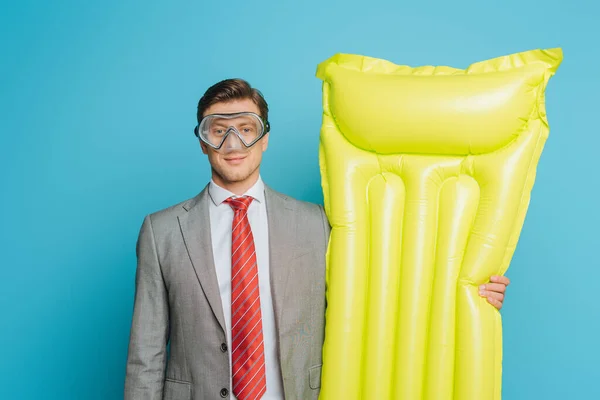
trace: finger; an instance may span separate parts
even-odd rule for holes
[[[496,283],[503,284],[507,287],[510,283],[510,279],[508,277],[504,276],[492,276],[490,279],[490,281]]]
[[[503,293],[505,293],[507,287],[503,284],[497,283],[489,283],[480,286],[480,290],[486,290],[494,292]]]
[[[496,292],[490,291],[480,291],[479,293],[481,297],[492,298],[501,302],[503,302],[504,298],[504,294]]]
[[[502,308],[503,304],[503,303],[497,300],[492,297],[488,297],[487,299],[488,303],[489,303],[499,310]]]

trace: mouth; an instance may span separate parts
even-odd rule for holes
[[[235,165],[240,164],[244,161],[243,160],[248,156],[246,155],[229,155],[231,156],[224,157],[224,159],[227,163]]]

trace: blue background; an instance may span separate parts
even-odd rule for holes
[[[505,399],[568,399],[599,398],[600,320],[598,286],[600,282],[598,188],[598,110],[600,57],[597,51],[599,6],[592,1],[460,1],[456,2],[308,1],[293,5],[277,1],[96,1],[3,1],[0,17],[0,236],[1,255],[0,399],[117,399],[121,397],[132,308],[135,267],[135,243],[144,215],[196,195],[210,178],[209,167],[192,133],[197,102],[207,86],[227,77],[243,77],[262,90],[270,105],[273,130],[261,175],[274,188],[306,201],[322,202],[317,154],[321,112],[321,83],[314,75],[317,64],[337,52],[358,53],[409,65],[440,64],[463,68],[473,62],[535,48],[563,47],[565,60],[546,91],[551,133],[540,162],[528,216],[508,276],[513,280],[504,310],[504,360],[503,391]]]

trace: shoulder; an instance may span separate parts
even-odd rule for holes
[[[205,198],[206,188],[200,192],[200,193],[193,197],[168,207],[151,212],[146,217],[147,222],[150,222],[154,230],[168,229],[174,226],[175,223],[178,227],[178,219],[181,217],[186,215],[200,203]]]
[[[276,191],[266,186],[265,187],[268,204],[270,199],[272,203],[271,207],[283,207],[291,210],[296,215],[297,221],[301,222],[305,224],[317,225],[323,228],[328,235],[329,231],[329,223],[326,214],[322,205],[296,199],[290,196]]]
[[[309,215],[320,216],[323,212],[323,207],[320,205],[315,203],[299,200],[292,197],[286,194],[276,191],[265,185],[265,190],[269,199],[276,200],[276,203],[280,204],[286,207],[294,210],[295,212]]]

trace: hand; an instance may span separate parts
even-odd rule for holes
[[[509,278],[502,276],[493,276],[489,279],[491,283],[484,284],[479,287],[479,293],[481,297],[486,297],[488,302],[499,310],[502,308],[505,295],[506,289],[510,282]]]

